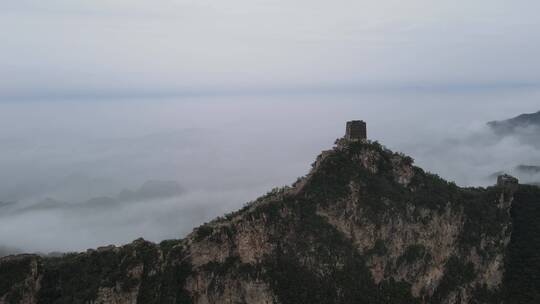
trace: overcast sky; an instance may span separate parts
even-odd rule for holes
[[[414,0],[410,1],[320,0],[231,0],[223,1],[153,0],[5,0],[0,3],[0,49],[0,99],[77,97],[81,98],[127,96],[131,97],[192,94],[253,90],[321,90],[332,88],[355,90],[364,87],[478,87],[537,86],[539,77],[540,29],[540,3],[534,0],[502,1],[497,0],[449,1]]]
[[[493,173],[520,165],[540,165],[540,142],[538,129],[525,130],[528,137],[512,136],[497,138],[487,129],[486,122],[540,110],[540,1],[470,1],[258,0],[196,1],[178,0],[0,0],[0,255],[15,248],[25,251],[81,250],[110,243],[123,244],[141,236],[153,241],[182,237],[196,226],[226,212],[234,211],[272,188],[294,182],[297,177],[307,173],[318,152],[331,148],[335,139],[343,135],[346,120],[366,119],[369,137],[415,158],[417,164],[463,186],[493,185]],[[148,183],[180,186],[182,192],[167,196],[137,195]]]

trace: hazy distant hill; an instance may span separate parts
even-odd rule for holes
[[[488,122],[488,126],[496,133],[502,135],[507,135],[515,133],[519,129],[523,129],[532,127],[535,128],[540,128],[540,110],[539,112],[527,114],[522,114],[513,118],[505,120]]]
[[[111,197],[106,196],[94,197],[82,202],[74,203],[70,203],[56,200],[51,198],[47,198],[35,204],[16,209],[16,203],[4,203],[0,202],[0,210],[7,212],[5,207],[12,207],[10,211],[18,213],[24,213],[39,210],[43,210],[60,209],[70,211],[85,209],[102,209],[113,208],[126,203],[151,201],[159,199],[165,199],[181,196],[185,191],[181,185],[175,181],[150,180],[146,182],[136,190],[122,190],[118,195]]]
[[[540,111],[535,113],[523,114],[506,120],[487,122],[488,125],[495,134],[502,136],[514,136],[520,143],[540,148]],[[523,182],[529,184],[540,184],[540,166],[532,164],[525,164],[523,159],[515,159],[515,166],[512,168],[506,168],[504,171],[518,177]],[[503,172],[501,171],[494,174],[499,174]]]
[[[332,150],[324,151],[316,160],[310,173],[291,186],[273,190],[240,210],[199,227],[184,239],[165,241],[155,244],[141,239],[121,247],[109,246],[56,258],[43,258],[32,254],[0,259],[0,303],[239,303],[252,304],[275,303],[313,304],[342,303],[540,303],[540,262],[537,255],[540,249],[540,188],[512,183],[488,188],[461,188],[413,165],[411,158],[388,150],[377,143],[352,142],[341,139]]]
[[[146,182],[138,189],[134,191],[128,190],[123,190],[117,197],[117,199],[122,200],[141,200],[173,197],[178,196],[184,193],[184,189],[178,182],[174,181],[169,181],[151,180]]]
[[[540,166],[532,165],[519,165],[516,167],[516,171],[520,173],[527,174],[536,174],[540,173]]]

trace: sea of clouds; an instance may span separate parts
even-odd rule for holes
[[[290,184],[308,172],[311,164],[320,151],[331,148],[335,139],[343,135],[346,120],[361,119],[367,121],[369,138],[413,157],[418,165],[462,186],[487,186],[495,183],[494,173],[513,170],[517,165],[540,165],[538,130],[533,127],[520,130],[516,135],[501,137],[492,133],[485,123],[539,110],[537,90],[500,90],[482,91],[407,91],[384,93],[355,93],[218,96],[145,100],[105,100],[0,102],[0,242],[0,254],[19,251],[31,252],[74,251],[109,244],[123,244],[141,236],[152,241],[183,237],[195,227],[215,217],[237,209],[274,187]],[[536,181],[533,173],[527,181]]]

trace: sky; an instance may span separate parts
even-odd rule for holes
[[[540,21],[536,15],[540,5],[537,1],[433,1],[297,0],[293,1],[269,0],[192,1],[188,0],[80,0],[4,0],[0,5],[0,37],[2,52],[0,59],[0,99],[42,99],[108,97],[146,97],[234,93],[250,91],[291,91],[380,89],[417,87],[456,88],[538,86],[540,41],[536,38],[540,33]]]
[[[0,199],[0,253],[20,251],[41,252],[82,250],[108,244],[123,244],[140,237],[155,241],[183,237],[198,225],[238,208],[277,186],[290,184],[308,171],[315,157],[343,134],[346,120],[366,119],[369,137],[413,157],[418,165],[462,186],[487,186],[494,183],[493,173],[513,170],[518,164],[540,165],[540,141],[535,127],[514,136],[497,137],[487,128],[486,123],[540,110],[540,20],[536,16],[540,3],[533,1],[319,1],[236,0],[222,1],[157,0],[153,1],[95,0],[5,0],[0,3]],[[540,180],[540,176],[528,176],[533,181]]]

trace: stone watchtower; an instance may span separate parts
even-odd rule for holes
[[[345,139],[351,141],[367,140],[367,129],[366,124],[364,121],[360,120],[354,120],[352,121],[348,121],[346,124],[346,130]]]
[[[497,179],[497,185],[500,186],[504,187],[509,186],[514,186],[519,184],[519,183],[518,179],[512,176],[507,174],[502,174],[504,175],[499,175]]]

